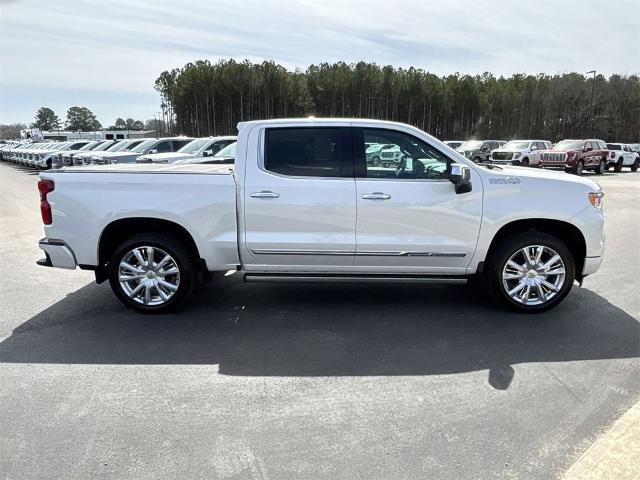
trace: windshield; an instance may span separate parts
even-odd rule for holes
[[[97,151],[103,151],[107,149],[111,146],[113,142],[111,141],[108,141],[104,142],[92,150]]]
[[[93,141],[95,142],[89,142],[77,150],[79,151],[85,151],[90,150],[99,142],[97,142]]]
[[[529,148],[529,143],[531,142],[525,141],[511,141],[507,143],[502,147],[500,148],[507,149],[516,149],[516,150]]]
[[[216,154],[215,153],[214,157],[235,157],[236,151],[236,147],[237,143],[235,142],[231,144],[224,148]]]
[[[606,145],[609,150],[620,150],[622,149],[621,145],[616,144],[612,144],[608,143]]]
[[[113,152],[117,152],[122,150],[126,148],[130,143],[131,142],[125,141],[119,141],[107,148],[106,151]]]
[[[461,150],[472,150],[479,149],[481,146],[483,142],[478,140],[474,140],[476,141],[468,141],[463,143],[459,148]]]
[[[583,147],[583,142],[579,140],[564,140],[557,143],[554,148],[557,149],[582,149]]]
[[[156,143],[156,139],[151,139],[143,142],[138,145],[134,148],[130,150],[131,152],[140,153],[144,153],[145,151]]]
[[[197,152],[211,141],[211,139],[203,138],[205,139],[198,139],[194,140],[180,148],[177,152],[178,153],[193,154]]]

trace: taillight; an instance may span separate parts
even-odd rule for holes
[[[55,187],[54,181],[47,179],[42,179],[38,181],[38,190],[40,194],[40,207],[42,219],[44,224],[49,226],[52,222],[52,214],[51,207],[47,199],[47,194],[53,191]]]

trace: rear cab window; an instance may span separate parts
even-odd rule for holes
[[[349,149],[351,138],[350,129],[341,127],[293,127],[291,128],[267,128],[265,134],[264,169],[275,174],[296,177],[340,177],[353,172],[353,159]]]

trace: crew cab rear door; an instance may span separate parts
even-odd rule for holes
[[[412,273],[429,273],[464,274],[475,251],[482,217],[483,188],[478,174],[472,169],[472,192],[456,194],[453,184],[448,179],[448,169],[452,160],[434,146],[408,132],[377,128],[355,128],[354,133],[354,147],[357,199],[356,250],[355,265],[372,272],[405,274]],[[401,163],[396,167],[387,167],[365,161],[364,142],[397,145],[403,153]]]
[[[324,271],[353,265],[355,248],[356,198],[353,171],[353,150],[352,133],[348,123],[338,124],[334,123],[327,126],[314,126],[264,127],[260,133],[257,152],[248,153],[244,187],[241,194],[244,205],[244,247],[241,251],[244,268],[249,271]]]

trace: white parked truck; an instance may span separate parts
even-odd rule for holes
[[[43,172],[38,184],[45,235],[39,245],[46,255],[38,263],[49,267],[94,269],[97,282],[108,280],[117,297],[126,305],[142,313],[163,312],[185,302],[200,276],[209,279],[212,272],[236,270],[248,280],[415,281],[473,282],[505,304],[522,311],[537,312],[556,306],[569,292],[573,284],[599,269],[604,253],[603,191],[593,180],[542,170],[476,164],[417,128],[394,122],[357,119],[283,119],[239,123],[235,165],[174,164],[89,166]],[[373,165],[365,160],[367,143],[395,144],[403,153],[403,160],[395,166]]]

